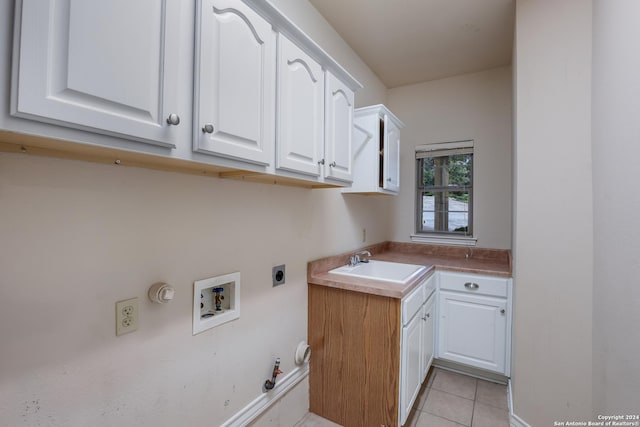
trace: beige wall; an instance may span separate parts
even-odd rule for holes
[[[382,199],[343,200],[338,191],[297,189],[71,161],[6,154],[0,154],[0,263],[1,279],[0,320],[3,342],[0,351],[0,397],[4,421],[10,425],[54,419],[61,425],[109,426],[121,418],[123,425],[173,426],[185,424],[184,413],[192,425],[217,425],[257,397],[277,355],[282,358],[282,370],[291,372],[296,343],[306,338],[306,261],[361,246],[361,227],[367,227],[367,244],[388,239],[387,228],[381,214],[386,208]],[[242,275],[242,314],[241,319],[193,337],[191,333],[192,281],[239,270]],[[114,302],[136,296],[140,303],[140,327],[137,332],[117,338],[114,333]],[[152,305],[145,296],[149,285],[164,280],[177,288],[176,300],[165,306]],[[271,288],[271,267],[283,263],[287,265],[287,282],[283,287]],[[305,405],[288,412],[289,417],[303,416]],[[35,413],[33,401],[41,408]]]
[[[553,421],[587,420],[591,417],[592,387],[593,215],[591,145],[591,1],[580,0],[552,1],[522,0],[517,2],[515,75],[516,107],[515,215],[514,275],[513,386],[514,412],[532,426],[553,425]]]
[[[312,190],[240,182],[172,173],[2,153],[0,157],[0,408],[1,425],[102,426],[216,426],[260,395],[262,385],[271,372],[276,355],[282,358],[282,371],[292,372],[295,345],[306,336],[307,313],[306,264],[309,260],[390,239],[388,199],[360,197],[343,198],[339,190]],[[242,274],[241,319],[195,336],[191,335],[192,281],[239,270]],[[358,102],[377,103],[385,102],[385,88],[305,1],[276,2],[367,87],[357,95]],[[303,381],[286,400],[296,404],[261,418],[261,425],[291,425],[306,412],[308,382]],[[115,338],[115,301],[138,296],[140,307],[139,331]],[[162,280],[176,287],[176,300],[164,306],[154,305],[145,297],[149,285]],[[271,267],[286,263],[286,285],[271,288]],[[1,13],[3,36],[10,26],[11,13]],[[0,52],[8,53],[10,38],[2,36]],[[8,57],[1,58],[2,76],[8,77]],[[362,228],[367,228],[367,242],[362,242]]]
[[[22,155],[0,154],[0,413],[6,425],[99,426],[134,426],[219,425],[260,394],[260,389],[278,355],[285,373],[293,369],[293,349],[306,335],[306,261],[388,239],[406,241],[413,231],[414,183],[413,147],[426,142],[471,138],[476,139],[476,228],[479,247],[514,248],[515,274],[513,361],[514,412],[532,426],[550,425],[557,420],[587,420],[601,414],[637,412],[640,367],[636,361],[640,346],[633,329],[640,321],[637,254],[640,240],[635,222],[640,205],[635,185],[640,179],[634,160],[638,155],[638,56],[631,55],[639,35],[635,23],[640,7],[634,0],[593,0],[593,59],[591,55],[591,1],[518,1],[513,83],[509,67],[393,89],[387,93],[385,87],[306,0],[272,0],[366,87],[356,95],[356,106],[385,103],[408,125],[402,132],[402,191],[398,197],[342,196],[339,190],[306,190]],[[193,280],[234,271],[242,272],[242,318],[194,337],[191,333],[191,301]],[[304,381],[256,422],[256,426],[291,425],[306,412],[308,381]],[[140,302],[139,331],[116,339],[114,332],[114,301],[137,296]],[[165,306],[152,305],[145,297],[148,286],[161,279],[177,287],[176,300]],[[271,288],[271,266],[286,263],[287,285]],[[515,153],[511,152],[511,105],[514,109]],[[8,53],[10,39],[3,37],[0,52]],[[515,192],[511,195],[511,154]],[[362,228],[367,228],[367,242],[361,242]],[[4,24],[11,14],[0,14]],[[2,58],[5,78],[8,65]]]
[[[509,249],[511,244],[512,175],[511,171],[512,123],[511,115],[512,101],[512,75],[510,66],[392,89],[387,94],[389,107],[406,125],[401,134],[401,192],[393,201],[393,239],[397,241],[409,241],[409,236],[415,232],[415,220],[414,216],[416,179],[415,174],[415,146],[427,143],[474,139],[474,232],[479,247]]]
[[[640,3],[634,0],[595,0],[593,15],[593,125],[594,245],[593,354],[593,418],[600,414],[637,414],[640,407],[640,340],[637,328],[640,323],[640,230],[637,225],[640,209],[640,194],[637,187],[640,182],[640,146],[637,139],[640,134],[640,75],[640,58],[637,54],[637,43],[640,37],[637,21],[640,14]]]

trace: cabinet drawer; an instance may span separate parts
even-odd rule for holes
[[[402,300],[402,324],[406,325],[411,319],[420,309],[426,298],[425,293],[425,287],[423,282],[416,287],[411,293]]]
[[[502,297],[508,297],[508,289],[509,279],[489,276],[443,272],[441,272],[440,279],[440,289],[477,294]]]

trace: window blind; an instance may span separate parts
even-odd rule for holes
[[[415,153],[416,159],[420,159],[430,157],[448,156],[462,154],[472,154],[473,152],[474,140],[464,140],[462,141],[457,141],[420,145],[415,147]]]

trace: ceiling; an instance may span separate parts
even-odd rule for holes
[[[427,81],[511,64],[514,27],[515,0],[308,0],[315,7],[388,88]]]

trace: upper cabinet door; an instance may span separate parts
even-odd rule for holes
[[[326,75],[325,126],[326,147],[325,176],[331,178],[350,182],[352,178],[352,146],[354,102],[354,92],[332,74],[327,71]]]
[[[385,149],[383,164],[384,171],[383,176],[383,189],[391,191],[398,192],[400,185],[399,181],[400,167],[400,129],[385,113],[384,120],[385,125],[384,144],[384,151]]]
[[[324,148],[324,81],[323,70],[317,62],[284,36],[280,33],[279,38],[278,69],[278,123],[277,168],[319,177],[321,173],[321,164],[326,162],[322,156]]]
[[[270,24],[240,0],[202,0],[198,9],[199,21],[199,44],[196,48],[195,106],[196,110],[194,149],[199,152],[210,153],[267,166],[272,163],[275,132],[275,108],[276,36]]]
[[[18,116],[172,147],[185,135],[179,129],[189,128],[191,112],[178,110],[178,58],[180,43],[181,0],[120,0],[98,1],[76,0],[23,0],[17,2],[19,44],[15,80],[17,86],[12,104],[12,113]]]

